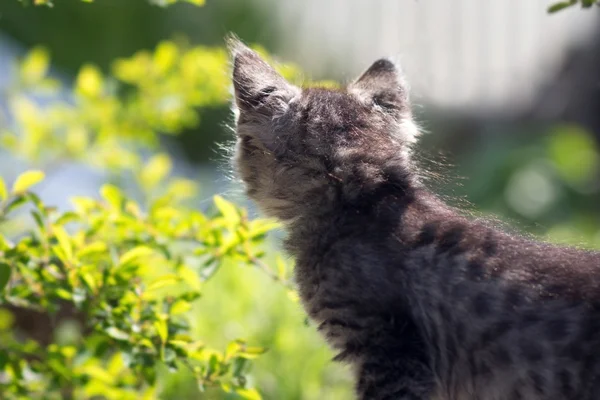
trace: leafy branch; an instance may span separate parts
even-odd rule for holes
[[[574,6],[579,5],[583,8],[590,8],[595,5],[600,6],[600,0],[569,0],[565,1],[558,2],[553,4],[548,7],[548,13],[554,13],[567,8]]]
[[[197,6],[201,6],[205,4],[205,0],[147,0],[152,4],[159,6],[165,7],[177,3],[189,3]],[[41,6],[54,7],[54,0],[17,0],[25,5],[30,5]],[[81,0],[82,2],[87,3],[92,3],[96,0]]]

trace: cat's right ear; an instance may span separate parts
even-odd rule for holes
[[[390,59],[380,59],[373,64],[355,81],[349,85],[349,90],[368,103],[376,105],[386,110],[401,114],[409,110],[408,90],[405,83],[400,67]]]
[[[233,82],[235,93],[235,100],[240,113],[255,113],[267,116],[271,116],[285,111],[289,102],[300,93],[300,89],[290,84],[254,51],[249,48],[238,39],[232,36],[227,39],[233,63]]]

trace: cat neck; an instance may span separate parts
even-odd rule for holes
[[[396,182],[389,182],[361,195],[349,201],[341,200],[326,211],[308,212],[287,224],[288,237],[285,243],[287,251],[298,257],[305,253],[318,254],[324,252],[337,241],[354,236],[360,236],[383,240],[390,235],[409,238],[415,235],[423,225],[432,220],[441,219],[460,218],[455,211],[422,185],[418,184],[407,185]]]

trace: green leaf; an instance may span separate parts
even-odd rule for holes
[[[101,187],[100,191],[101,195],[113,208],[117,209],[121,209],[124,201],[124,197],[120,189],[113,185],[109,184],[106,184]]]
[[[277,274],[279,278],[280,279],[285,280],[287,275],[287,266],[285,262],[282,257],[278,254],[275,261],[277,268]]]
[[[172,180],[169,185],[167,189],[167,193],[173,198],[182,200],[187,199],[192,197],[196,194],[198,189],[198,185],[194,181],[186,179],[178,178]]]
[[[0,251],[5,251],[13,247],[13,244],[6,239],[1,233],[0,236]]]
[[[71,260],[73,257],[73,249],[69,235],[66,233],[65,229],[61,226],[54,225],[52,228],[53,233],[58,242],[59,246],[62,250],[67,260]]]
[[[171,159],[165,154],[158,154],[151,158],[143,169],[140,174],[140,180],[143,187],[147,190],[152,190],[168,175],[172,167]]]
[[[577,185],[584,185],[592,181],[600,164],[600,157],[595,140],[590,133],[578,126],[572,125],[562,125],[556,127],[549,138],[548,147],[548,152],[551,160],[554,164],[561,177],[570,184]]]
[[[20,195],[16,197],[11,201],[9,203],[5,208],[5,214],[7,214],[12,211],[18,208],[24,204],[27,203],[27,198],[24,196]]]
[[[56,222],[57,225],[64,225],[68,223],[78,221],[79,217],[76,213],[72,212],[66,212],[57,219]]]
[[[240,221],[240,217],[238,212],[235,206],[230,202],[226,200],[220,196],[216,195],[214,199],[215,204],[221,214],[225,219],[227,223],[231,226],[237,225]]]
[[[57,374],[66,379],[70,379],[69,378],[71,374],[71,370],[69,369],[64,365],[57,359],[51,359],[47,361],[47,365]]]
[[[199,275],[193,270],[185,265],[181,265],[177,270],[177,275],[187,284],[192,288],[197,291],[201,291],[201,281]]]
[[[95,365],[86,365],[82,366],[80,372],[104,383],[112,386],[115,382],[115,377],[103,368],[99,366]]]
[[[32,215],[36,223],[36,224],[42,232],[45,230],[45,226],[42,215],[38,212],[40,211],[32,211]]]
[[[191,304],[187,301],[183,300],[178,300],[171,306],[170,311],[171,315],[177,315],[182,314],[188,311],[192,308]]]
[[[90,98],[97,98],[102,94],[103,88],[103,78],[101,73],[98,68],[92,65],[84,65],[81,70],[80,70],[76,80],[76,91],[79,95]]]
[[[258,391],[256,389],[252,388],[248,389],[246,388],[236,388],[235,391],[236,394],[243,399],[250,400],[261,400],[262,398]]]
[[[0,291],[1,293],[8,283],[10,279],[11,273],[11,269],[9,265],[5,263],[0,261]]]
[[[24,195],[24,196],[27,200],[33,203],[42,216],[47,216],[47,209],[44,205],[40,198],[35,193],[29,192]]]
[[[154,322],[154,326],[160,339],[163,344],[166,343],[168,336],[168,328],[167,321],[164,319],[159,319]]]
[[[130,337],[127,333],[123,331],[118,328],[113,326],[106,329],[105,332],[111,337],[118,340],[123,341],[128,341]]]
[[[0,175],[0,201],[5,200],[8,196],[6,185],[2,177]]]
[[[125,265],[139,262],[144,259],[154,254],[156,252],[152,248],[144,246],[138,246],[128,251],[121,256],[119,260],[119,265]]]
[[[256,220],[252,222],[249,233],[250,238],[258,238],[263,237],[266,233],[276,229],[281,228],[281,224],[275,221],[267,220]]]
[[[68,300],[72,300],[73,296],[72,293],[62,288],[58,288],[55,292],[57,296],[63,299]]]
[[[219,358],[216,354],[212,354],[209,359],[208,369],[207,371],[207,375],[210,376],[219,370],[220,362]]]
[[[547,8],[548,13],[554,13],[569,7],[577,3],[575,2],[577,1],[570,0],[572,1],[565,1],[553,4]]]
[[[94,255],[99,255],[107,251],[107,245],[103,242],[98,241],[89,244],[82,248],[77,252],[77,257],[80,258],[86,257]]]
[[[0,370],[2,370],[2,372],[7,364],[8,364],[9,360],[8,353],[4,350],[0,350]]]
[[[150,291],[159,289],[168,286],[170,286],[178,284],[180,280],[176,275],[170,274],[171,275],[166,275],[156,279],[151,283],[148,285],[147,290]]]
[[[141,371],[145,379],[150,385],[154,385],[156,380],[156,369],[151,366],[146,366],[141,369]]]
[[[21,78],[25,84],[30,85],[37,84],[46,76],[49,66],[49,61],[50,61],[48,52],[44,49],[40,47],[36,47],[27,54],[20,67],[20,72]]]
[[[267,350],[266,348],[260,347],[254,346],[256,347],[244,347],[242,351],[238,352],[238,356],[246,358],[248,359],[252,359],[256,358],[260,355],[264,354]]]
[[[31,187],[43,180],[45,176],[43,172],[38,170],[31,170],[33,171],[28,171],[22,174],[18,177],[13,185],[12,192],[15,194],[22,194],[28,190]]]
[[[95,280],[93,276],[89,273],[83,273],[79,276],[91,292],[95,292],[97,288],[97,285]]]

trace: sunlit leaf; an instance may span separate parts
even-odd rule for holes
[[[198,189],[197,184],[193,181],[186,179],[173,179],[169,185],[167,189],[167,193],[177,199],[185,199],[193,197],[197,193]]]
[[[280,279],[285,280],[287,275],[287,266],[285,262],[281,256],[277,255],[275,260],[277,268],[277,275]]]
[[[97,290],[97,284],[95,278],[89,273],[82,273],[80,276],[82,280],[91,291],[94,292]]]
[[[162,343],[166,343],[168,336],[168,328],[167,321],[163,319],[159,319],[154,322],[154,326],[156,330],[158,335],[160,338]]]
[[[293,290],[288,290],[287,293],[289,299],[296,303],[300,302],[300,298],[297,292]]]
[[[188,311],[192,308],[192,305],[187,301],[183,300],[179,300],[172,304],[170,311],[172,315],[177,315],[182,314]]]
[[[121,330],[116,327],[110,327],[105,330],[105,331],[109,336],[113,338],[118,340],[125,341],[129,340],[130,336],[125,332]]]
[[[227,222],[227,223],[231,225],[235,225],[239,223],[240,219],[239,215],[234,205],[220,196],[214,196],[214,201],[216,206]]]
[[[109,184],[106,184],[101,187],[100,192],[102,196],[112,207],[116,209],[120,209],[123,205],[124,197],[120,189],[113,185]]]
[[[0,175],[0,201],[4,200],[7,198],[8,194],[7,190],[6,185],[2,177]]]
[[[196,291],[200,291],[201,287],[201,282],[199,276],[195,271],[188,267],[183,265],[177,269],[177,275],[187,284]]]
[[[166,275],[156,279],[149,284],[147,288],[148,291],[156,290],[168,286],[170,286],[178,284],[180,280],[176,275]]]
[[[106,243],[102,242],[94,242],[89,244],[78,250],[77,255],[78,258],[82,258],[93,255],[98,255],[103,253],[107,251],[107,247]]]
[[[103,382],[107,384],[113,384],[115,380],[114,376],[104,369],[96,365],[87,365],[82,367],[78,372],[87,375]]]
[[[44,179],[44,172],[37,170],[31,170],[33,171],[28,171],[18,176],[13,186],[12,191],[15,194],[21,194]]]
[[[65,300],[72,300],[73,296],[72,293],[62,288],[58,288],[55,293],[56,293],[57,296]]]
[[[267,351],[265,348],[261,347],[253,347],[249,346],[251,347],[244,347],[242,351],[238,352],[239,356],[250,359],[254,359],[263,354]]]
[[[158,154],[151,158],[141,172],[140,177],[141,184],[148,190],[154,189],[158,183],[160,183],[169,173],[172,167],[171,159],[165,154]]]
[[[154,254],[155,252],[153,249],[145,246],[138,246],[128,251],[121,256],[119,260],[119,265],[124,265],[138,262]]]
[[[257,390],[253,388],[248,389],[244,388],[236,388],[235,391],[236,394],[243,399],[252,400],[261,400],[262,398]]]
[[[91,98],[96,98],[102,94],[103,86],[103,78],[101,73],[97,67],[90,65],[85,65],[80,70],[76,80],[76,90],[80,95]]]
[[[0,251],[4,251],[10,249],[12,246],[12,242],[11,244],[5,236],[4,238],[4,235],[0,233]]]
[[[54,225],[52,228],[54,236],[55,236],[58,242],[60,247],[63,251],[68,260],[73,259],[73,248],[69,236],[65,230],[62,226]]]
[[[177,61],[179,54],[179,50],[177,46],[171,42],[165,41],[160,43],[159,43],[154,54],[154,63],[160,71],[160,72],[165,73],[173,67]]]
[[[249,236],[252,238],[262,237],[265,234],[273,230],[281,228],[281,224],[275,221],[267,220],[256,220],[251,223],[249,232]]]
[[[26,85],[33,85],[38,83],[46,76],[49,66],[49,56],[48,51],[40,47],[36,47],[27,54],[20,66],[20,72],[21,78]]]

